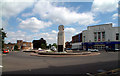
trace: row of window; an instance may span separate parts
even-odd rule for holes
[[[105,32],[94,32],[94,41],[105,41]],[[75,37],[71,40],[74,42],[79,42],[79,37]],[[119,40],[119,33],[116,33],[116,40]],[[85,36],[83,36],[83,40],[85,41]],[[91,42],[91,41],[92,40],[88,41]]]
[[[105,41],[105,32],[94,32],[94,41]],[[102,40],[101,38],[102,35]]]
[[[95,49],[105,49],[105,46],[94,46]]]
[[[94,41],[105,41],[105,32],[94,32]],[[116,33],[116,40],[119,40],[119,33]]]

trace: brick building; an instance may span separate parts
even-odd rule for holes
[[[68,40],[65,44],[66,49],[69,49],[67,48],[71,49],[72,45],[70,44],[73,42],[68,42]]]
[[[33,43],[31,42],[26,42],[22,40],[17,40],[17,45],[19,50],[32,50],[33,48]]]
[[[17,44],[19,51],[21,49],[23,42],[23,40],[17,40]]]
[[[13,51],[14,49],[15,43],[7,43],[9,44],[4,44],[4,49],[9,49],[9,51]]]

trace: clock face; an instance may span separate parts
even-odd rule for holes
[[[62,25],[60,25],[59,28],[60,31],[64,30],[64,26]]]

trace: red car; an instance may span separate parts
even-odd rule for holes
[[[10,50],[7,49],[3,50],[3,53],[9,53],[9,51]]]

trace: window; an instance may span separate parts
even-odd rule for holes
[[[102,33],[98,32],[98,41],[101,41],[101,34]]]
[[[94,32],[94,41],[97,41],[97,34],[98,33]]]
[[[116,33],[116,40],[119,40],[119,33]]]
[[[105,41],[105,32],[102,32],[102,41]]]

